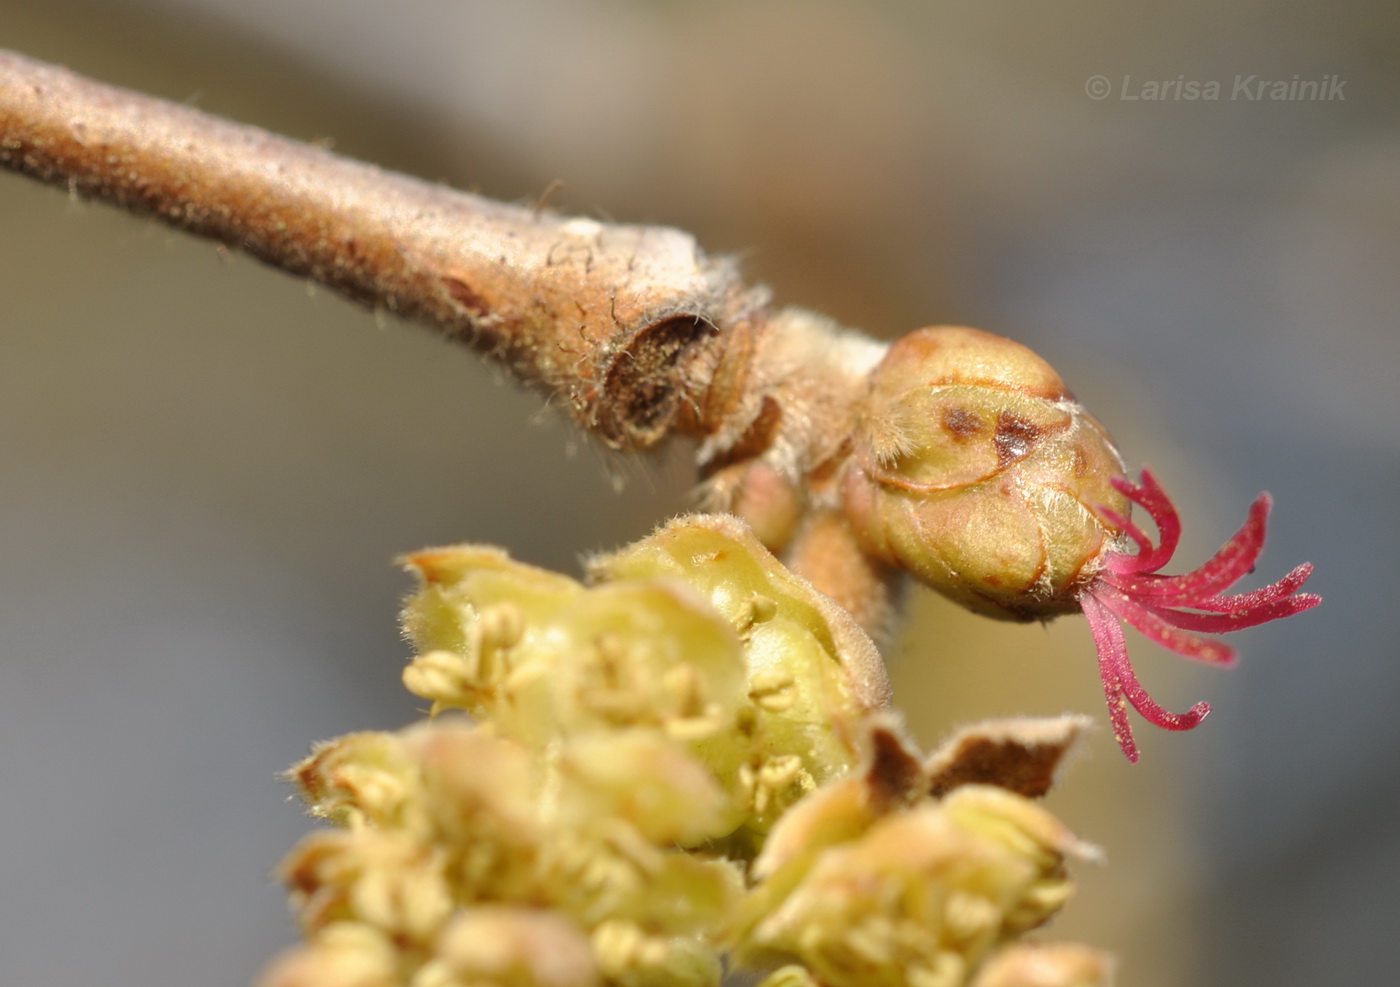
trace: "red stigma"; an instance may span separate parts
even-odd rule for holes
[[[1184,713],[1171,713],[1153,701],[1137,678],[1129,658],[1120,618],[1164,648],[1193,659],[1220,665],[1231,665],[1238,657],[1233,647],[1200,635],[1225,633],[1300,613],[1322,602],[1318,595],[1298,592],[1313,571],[1310,563],[1301,564],[1278,581],[1252,592],[1228,594],[1223,593],[1252,571],[1266,540],[1266,524],[1272,501],[1267,492],[1256,499],[1242,528],[1210,559],[1191,573],[1169,576],[1158,573],[1170,561],[1179,541],[1181,525],[1177,510],[1149,470],[1143,470],[1140,485],[1116,476],[1112,485],[1149,514],[1159,533],[1157,544],[1127,518],[1105,507],[1103,514],[1137,545],[1137,553],[1110,552],[1104,557],[1102,570],[1078,597],[1096,642],[1100,671],[1116,741],[1131,762],[1139,760],[1127,713],[1129,703],[1152,724],[1170,730],[1188,730],[1198,725],[1211,708],[1202,701]]]

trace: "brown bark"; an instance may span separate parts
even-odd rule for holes
[[[725,338],[765,315],[764,292],[744,289],[731,262],[707,258],[690,235],[668,228],[607,224],[489,200],[336,156],[328,151],[102,83],[12,53],[0,52],[0,164],[32,177],[160,220],[177,228],[230,245],[289,273],[313,279],[366,306],[381,308],[424,323],[505,363],[520,380],[544,388],[573,418],[617,447],[644,447],[657,441],[680,419],[683,405],[700,407]]]
[[[844,456],[869,371],[884,347],[803,310],[769,311],[765,289],[744,287],[732,261],[707,257],[689,234],[669,228],[604,223],[490,200],[343,158],[321,149],[148,96],[94,82],[61,68],[0,50],[0,165],[84,197],[104,201],[238,249],[291,274],[315,280],[361,304],[419,321],[505,364],[519,380],[542,390],[577,423],[617,448],[646,448],[675,432],[696,436],[711,509],[745,511],[781,552],[804,512],[838,507],[833,479]],[[828,564],[808,538],[797,569],[853,607],[860,622],[876,630],[888,614],[888,603],[875,591],[882,578],[856,554]],[[786,522],[771,497],[752,499],[754,474],[793,492]],[[838,584],[854,579],[852,593]]]

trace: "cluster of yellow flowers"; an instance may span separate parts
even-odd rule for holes
[[[767,987],[982,987],[1098,985],[1109,979],[1108,961],[1082,946],[1031,946],[1016,939],[1057,912],[1070,893],[1064,858],[1091,852],[1032,800],[1078,727],[1071,722],[972,735],[925,763],[911,750],[891,712],[879,654],[851,617],[786,570],[733,516],[684,517],[621,553],[593,561],[589,585],[513,561],[496,549],[469,546],[423,551],[406,560],[422,583],[406,610],[406,628],[419,652],[403,675],[408,689],[432,702],[432,718],[398,732],[355,734],[322,744],[291,772],[313,812],[337,825],[306,837],[282,866],[307,940],[264,973],[262,987],[716,987],[730,967],[769,971]]]

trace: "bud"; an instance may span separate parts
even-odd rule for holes
[[[1098,571],[1100,558],[1119,534],[1103,509],[1126,510],[1125,496],[1110,483],[1122,470],[1121,460],[1102,426],[1077,403],[1051,366],[1023,345],[982,331],[956,327],[932,327],[916,331],[894,343],[874,373],[856,431],[855,450],[843,482],[843,506],[865,549],[914,573],[920,580],[976,612],[1008,619],[1031,620],[1079,610],[1075,595]]]

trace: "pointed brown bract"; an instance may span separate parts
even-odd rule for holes
[[[1065,716],[1050,719],[1021,718],[978,723],[960,730],[927,760],[925,767],[930,793],[938,798],[959,786],[969,784],[988,784],[1002,787],[1028,798],[1037,798],[1047,793],[1054,781],[1057,768],[1089,725],[1088,717]]]

